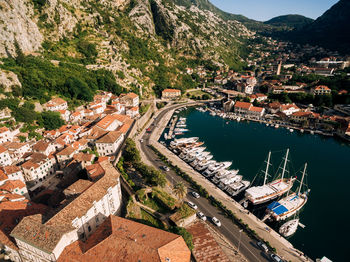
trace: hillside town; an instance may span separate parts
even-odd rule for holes
[[[1,249],[11,261],[87,261],[91,259],[113,261],[117,258],[125,261],[133,257],[137,262],[146,258],[162,261],[190,261],[190,251],[181,236],[154,228],[120,217],[124,199],[121,186],[121,176],[113,165],[124,141],[132,128],[135,120],[139,115],[139,96],[133,93],[123,94],[118,97],[108,92],[100,92],[87,107],[69,113],[67,102],[60,98],[54,98],[43,106],[48,110],[57,111],[67,123],[59,129],[45,131],[41,140],[30,139],[21,143],[18,137],[23,134],[17,129],[13,130],[6,127],[1,127],[0,166],[0,241]]]

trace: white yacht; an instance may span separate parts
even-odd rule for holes
[[[211,176],[217,171],[221,169],[226,169],[230,167],[232,163],[233,162],[217,162],[213,164],[208,166],[207,170],[204,173],[204,175],[209,176],[207,177]]]
[[[279,228],[279,232],[282,236],[287,237],[288,237],[294,234],[297,230],[299,223],[299,219],[297,218],[295,219],[293,219],[285,223]]]
[[[242,180],[243,181],[236,182],[231,184],[227,187],[225,191],[231,196],[233,197],[244,191],[245,189],[249,187],[250,183],[250,181]]]
[[[196,165],[195,169],[200,172],[206,169],[207,169],[208,166],[216,162],[213,160],[205,160],[200,162],[199,162],[197,166]]]

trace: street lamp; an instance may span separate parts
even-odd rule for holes
[[[241,234],[243,230],[242,228],[240,231],[239,229],[240,234],[239,235],[239,240],[238,247],[237,251],[239,252],[241,240]]]

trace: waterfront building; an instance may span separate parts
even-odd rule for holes
[[[162,99],[172,99],[181,97],[181,90],[175,89],[166,89],[162,91]]]
[[[233,108],[234,104],[235,103],[231,100],[227,100],[229,101],[226,101],[223,105],[224,112],[231,112]]]
[[[260,118],[264,115],[265,111],[265,109],[261,107],[257,107],[254,106],[250,107],[248,111],[248,115],[252,116],[252,117],[260,119],[258,118]]]
[[[243,102],[237,101],[234,106],[234,112],[237,114],[245,115],[248,114],[249,110],[253,105],[252,104],[247,102]]]
[[[287,116],[289,116],[296,112],[300,111],[300,108],[298,107],[293,103],[294,104],[283,104],[279,107],[281,108],[278,110]]]

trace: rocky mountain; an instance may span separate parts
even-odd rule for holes
[[[5,0],[0,3],[0,56],[15,58],[19,50],[25,55],[31,54],[54,64],[65,63],[72,63],[83,66],[89,70],[98,70],[102,69],[112,71],[118,84],[125,88],[136,87],[142,84],[147,90],[158,85],[158,89],[170,86],[194,86],[192,80],[178,75],[187,66],[195,66],[199,64],[210,64],[216,66],[228,66],[238,69],[245,63],[243,59],[247,52],[247,40],[256,36],[241,23],[215,7],[207,0],[84,0],[23,0],[19,1]],[[2,66],[3,69],[12,70],[8,63]]]
[[[343,52],[349,54],[350,52],[350,37],[348,25],[350,24],[350,0],[341,0],[333,6],[322,15],[313,22],[287,35],[288,39],[294,40],[303,43],[308,43],[316,45],[323,46],[327,48]]]
[[[280,27],[283,27],[287,29],[289,28],[292,29],[296,28],[300,28],[313,22],[314,20],[310,18],[301,15],[297,15],[291,14],[290,15],[286,15],[275,17],[269,20],[264,22],[264,24]]]

